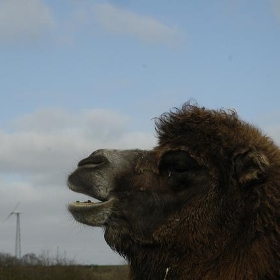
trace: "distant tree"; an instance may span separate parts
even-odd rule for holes
[[[41,265],[42,263],[40,259],[35,255],[37,254],[31,253],[27,254],[26,254],[22,257],[21,262],[21,264],[28,266],[29,265],[33,266],[36,265]]]
[[[18,265],[20,264],[20,260],[19,260],[15,257],[7,253],[0,253],[0,266],[13,266]]]

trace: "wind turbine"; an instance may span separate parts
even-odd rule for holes
[[[21,241],[20,224],[20,216],[21,212],[17,211],[16,210],[19,204],[19,201],[14,209],[6,218],[2,223],[6,222],[12,215],[16,215],[16,233],[15,250],[15,257],[19,259],[21,259]]]

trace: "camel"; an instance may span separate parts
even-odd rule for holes
[[[78,222],[95,227],[103,227],[105,239],[109,246],[127,260],[130,266],[130,280],[273,280],[280,279],[280,150],[273,141],[254,126],[240,119],[235,110],[211,110],[187,102],[180,108],[176,108],[162,115],[155,121],[158,143],[152,150],[129,150],[99,149],[78,163],[78,167],[68,178],[68,187],[73,191],[89,195],[99,201],[74,202],[69,204],[68,209]]]

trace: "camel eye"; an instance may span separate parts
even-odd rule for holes
[[[186,162],[182,161],[184,162],[173,162],[172,165],[169,170],[172,173],[183,174],[189,171],[190,169],[190,168],[186,163]]]
[[[201,178],[204,178],[204,171],[203,167],[199,165],[195,159],[185,151],[178,150],[176,151],[169,151],[162,156],[159,166],[159,171],[165,183],[172,189],[179,192],[189,190],[192,186],[196,185],[201,182]]]
[[[174,167],[174,172],[182,174],[187,172],[189,170],[187,168],[179,167],[175,168]]]
[[[162,158],[159,167],[161,173],[164,174],[168,174],[168,177],[172,177],[171,176],[176,174],[181,176],[197,168],[197,166],[198,166],[196,162],[189,154],[184,151],[170,151],[165,154]]]

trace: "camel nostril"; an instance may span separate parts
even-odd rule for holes
[[[106,162],[108,162],[108,159],[104,156],[99,154],[99,155],[92,154],[92,155],[82,160],[78,163],[78,167],[85,166],[87,165],[94,166],[92,165],[97,166],[103,164]]]

